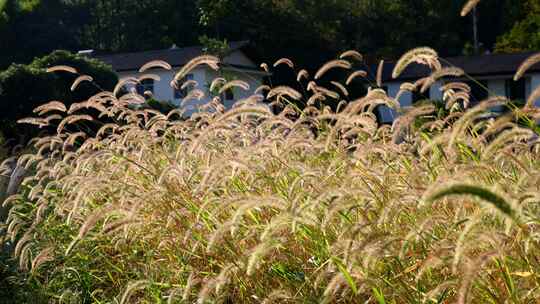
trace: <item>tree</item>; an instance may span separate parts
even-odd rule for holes
[[[111,67],[97,60],[78,55],[72,54],[66,51],[56,51],[48,55],[36,59],[29,65],[14,64],[0,74],[0,130],[6,138],[17,138],[21,135],[28,139],[35,128],[16,124],[17,120],[32,116],[34,108],[44,103],[54,100],[63,101],[68,107],[71,103],[85,100],[103,90],[112,90],[117,82],[117,77]],[[46,73],[46,68],[58,65],[66,65],[76,68],[79,73],[92,76],[95,84],[84,82],[74,92],[70,92],[70,86],[78,75],[65,72]]]
[[[524,10],[526,13],[522,20],[515,22],[511,30],[499,37],[496,44],[495,51],[502,53],[507,53],[527,51],[535,51],[540,49],[540,0],[527,0],[524,6]]]
[[[13,62],[24,63],[30,62],[34,57],[47,54],[56,49],[68,49],[72,50],[77,49],[78,44],[77,39],[77,29],[81,23],[85,22],[85,19],[81,17],[81,13],[76,6],[69,4],[63,0],[43,0],[39,1],[35,0],[5,0],[4,12],[6,17],[4,26],[0,28],[0,37],[2,37],[2,43],[0,43],[0,69],[7,67]]]

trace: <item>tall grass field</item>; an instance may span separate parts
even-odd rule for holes
[[[182,107],[166,113],[140,107],[145,98],[134,93],[123,94],[123,86],[137,79],[122,80],[113,92],[104,92],[68,108],[57,100],[36,108],[36,116],[19,121],[53,131],[32,141],[30,151],[4,161],[6,173],[16,167],[26,173],[17,193],[7,198],[2,206],[10,212],[1,227],[3,247],[8,248],[18,270],[5,280],[21,289],[20,295],[5,300],[9,303],[223,303],[539,303],[540,294],[540,143],[536,126],[540,113],[534,102],[540,95],[538,87],[523,107],[513,106],[507,98],[494,96],[475,104],[470,98],[470,86],[451,79],[466,76],[459,68],[442,66],[435,50],[420,48],[409,51],[399,60],[392,74],[396,77],[413,62],[431,67],[432,75],[401,86],[401,92],[426,90],[437,81],[443,81],[443,106],[428,104],[401,109],[397,98],[380,89],[381,69],[366,96],[352,96],[348,89],[366,79],[366,72],[358,68],[363,57],[356,51],[347,51],[312,73],[298,68],[286,57],[271,66],[263,64],[261,69],[288,68],[298,76],[298,87],[260,86],[252,97],[238,101],[227,111],[218,96],[189,117],[182,116]],[[174,86],[191,70],[202,65],[219,70],[219,58],[207,55],[193,59],[176,74]],[[246,83],[218,78],[211,83],[211,91],[246,90]],[[392,126],[378,123],[375,111],[385,105],[399,114]],[[524,62],[515,75],[516,81],[540,59],[539,54]],[[332,70],[346,73],[349,79],[321,84]],[[141,70],[170,69],[166,62],[152,61]],[[202,90],[193,89],[184,101],[184,106],[201,97]],[[50,73],[79,73],[71,67],[50,67]],[[80,74],[71,89],[93,78]],[[495,117],[493,111],[503,106],[509,110]]]

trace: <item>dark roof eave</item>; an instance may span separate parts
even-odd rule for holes
[[[499,72],[493,73],[495,72],[477,73],[467,73],[465,77],[456,77],[456,79],[460,79],[467,78],[466,76],[474,77],[497,76],[512,77],[514,76],[516,71],[506,71],[504,72]],[[430,76],[428,75],[422,75],[424,76],[416,75],[409,75],[411,76],[406,76],[395,78],[390,78],[382,79],[383,82],[400,82],[421,79],[419,78]],[[533,70],[528,70],[526,74],[524,75],[528,75],[536,73],[540,73],[540,69],[531,69]]]
[[[244,71],[257,73],[262,74],[269,76],[273,74],[260,70],[255,67],[246,66],[242,65],[230,64],[225,65],[227,66],[221,67],[225,69],[230,68],[231,68]],[[139,68],[131,68],[127,69],[120,69],[114,71],[118,72],[138,72]],[[172,68],[179,68],[185,65],[173,65]]]

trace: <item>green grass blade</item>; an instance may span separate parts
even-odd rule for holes
[[[355,295],[359,294],[358,293],[358,290],[356,284],[354,280],[343,264],[339,259],[335,258],[332,259],[338,268],[345,278],[347,282],[354,294]]]
[[[386,304],[386,303],[384,295],[380,289],[375,287],[373,288],[372,289],[373,293],[379,304]]]

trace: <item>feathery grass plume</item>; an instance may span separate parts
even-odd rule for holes
[[[475,8],[478,4],[481,1],[479,0],[468,0],[468,1],[464,6],[460,14],[463,17],[469,14],[469,12]]]
[[[457,304],[463,304],[467,303],[467,299],[470,291],[471,286],[475,278],[484,265],[494,258],[500,255],[495,250],[490,252],[482,253],[473,260],[470,261],[466,266],[465,272],[461,281],[459,288],[457,292]]]
[[[403,141],[404,133],[404,128],[409,128],[411,123],[417,118],[424,115],[432,113],[436,110],[434,105],[426,105],[424,106],[416,107],[404,115],[400,116],[393,124],[392,127],[393,135],[392,140],[395,144],[399,144]]]
[[[75,245],[85,237],[90,230],[94,228],[98,221],[102,219],[102,218],[113,209],[112,205],[107,207],[103,207],[94,211],[88,217],[80,228],[78,234],[70,244],[66,250],[65,255],[68,256]]]
[[[48,122],[43,118],[25,118],[17,120],[17,123],[22,124],[31,124],[39,126],[40,128],[48,125]]]
[[[320,93],[331,98],[336,99],[340,99],[340,95],[336,92],[328,89],[324,87],[314,84],[311,86],[311,90],[315,93]]]
[[[317,101],[322,101],[326,100],[326,96],[324,94],[317,92],[311,96],[306,103],[306,105],[311,106],[315,105]]]
[[[66,72],[73,74],[78,74],[78,71],[74,68],[69,66],[63,65],[58,65],[56,66],[50,67],[46,69],[46,72],[49,73],[61,71]]]
[[[71,105],[68,111],[67,112],[68,115],[70,115],[77,111],[81,109],[88,109],[89,107],[89,102],[87,101],[84,102],[76,103],[71,104]]]
[[[154,60],[145,64],[139,69],[139,73],[142,73],[150,69],[157,68],[159,68],[167,70],[171,70],[172,68],[172,66],[168,63],[166,61],[160,60]]]
[[[226,83],[220,88],[219,93],[220,94],[221,94],[230,89],[234,87],[238,87],[246,91],[248,91],[250,87],[248,83],[244,81],[240,80],[233,80]]]
[[[359,71],[352,72],[348,77],[346,81],[346,85],[350,85],[354,79],[358,77],[363,77],[364,79],[367,75],[367,72],[362,70],[357,70]]]
[[[37,271],[40,266],[47,262],[52,261],[54,260],[53,253],[54,252],[52,247],[48,247],[40,252],[32,261],[31,264],[31,270],[34,274]]]
[[[456,103],[460,100],[463,102],[463,108],[466,109],[468,108],[470,101],[470,93],[465,91],[455,92],[447,91],[444,96],[443,99],[445,99],[444,97],[447,97],[446,98],[445,109],[449,110],[453,108]]]
[[[477,226],[481,223],[481,219],[482,213],[477,211],[472,217],[468,219],[468,220],[463,227],[460,232],[454,246],[454,255],[452,260],[451,269],[452,273],[459,273],[459,265],[461,261],[466,249],[467,241],[468,237],[476,226]],[[470,238],[476,238],[476,235],[474,235]]]
[[[184,82],[183,82],[181,86],[180,87],[181,90],[183,90],[187,88],[193,88],[198,86],[198,82],[194,80],[188,80]]]
[[[445,92],[451,90],[459,90],[467,92],[471,92],[471,89],[469,85],[465,83],[459,82],[450,82],[440,87],[440,91]]]
[[[21,251],[21,253],[19,259],[19,269],[23,271],[27,271],[28,269],[28,265],[30,257],[31,251],[31,246],[30,244],[26,244]]]
[[[287,86],[279,86],[274,88],[269,91],[266,98],[270,99],[277,96],[287,96],[295,100],[299,100],[302,98],[302,94],[295,90]]]
[[[322,77],[326,72],[332,69],[338,68],[345,69],[351,69],[352,67],[351,63],[349,61],[341,59],[337,59],[339,60],[332,60],[324,64],[316,73],[314,77],[314,79],[318,79]]]
[[[58,111],[63,112],[67,111],[65,106],[62,102],[58,101],[51,101],[47,103],[37,107],[33,110],[34,113],[38,113],[38,115],[42,115],[50,111]]]
[[[156,82],[157,82],[161,81],[161,77],[159,75],[155,74],[150,74],[146,73],[148,74],[144,74],[138,77],[137,78],[138,81],[141,82],[145,80],[152,80]]]
[[[407,82],[400,84],[400,88],[397,94],[394,98],[396,99],[394,100],[399,100],[403,93],[408,92],[414,92],[416,89],[416,85],[412,83]]]
[[[82,139],[86,138],[87,134],[84,132],[80,131],[69,135],[64,142],[64,151],[67,146],[71,146],[75,145],[76,141],[80,138]]]
[[[349,50],[344,52],[338,57],[341,59],[352,58],[360,62],[364,61],[363,60],[363,57],[358,51],[354,50]]]
[[[416,283],[417,282],[422,278],[425,273],[437,267],[442,266],[445,264],[444,260],[438,256],[432,255],[430,255],[424,260],[418,270],[415,279]],[[442,255],[446,250],[441,250],[440,254]]]
[[[455,77],[459,77],[463,75],[465,73],[463,69],[455,67],[447,67],[440,69],[433,72],[426,80],[423,84],[420,90],[420,92],[424,92],[430,87],[438,80],[441,78],[451,76]]]
[[[400,58],[396,64],[392,73],[392,78],[397,78],[411,63],[415,62],[421,64],[429,65],[430,61],[437,60],[438,56],[436,51],[428,47],[420,47],[411,50],[407,52]]]
[[[294,64],[291,59],[285,58],[279,58],[273,65],[273,67],[276,67],[282,64],[284,64],[288,66],[292,69],[294,69]],[[268,71],[266,68],[265,70],[268,72]]]
[[[341,91],[344,96],[349,96],[349,93],[347,89],[340,83],[335,81],[331,81],[332,86],[333,85]]]
[[[437,302],[438,297],[440,293],[449,290],[456,285],[456,281],[445,281],[437,286],[433,289],[426,293],[422,302],[423,303],[428,303]]]
[[[199,280],[195,278],[195,276],[193,272],[190,272],[190,274],[186,283],[186,285],[184,288],[183,293],[182,300],[185,301],[189,300],[192,290],[191,290],[196,283],[198,283]]]
[[[520,66],[515,74],[513,79],[516,81],[520,79],[530,67],[540,62],[540,53],[537,53],[527,58]]]
[[[260,68],[264,70],[264,71],[268,73],[269,71],[269,69],[268,64],[264,63],[261,63],[260,66]]]
[[[262,94],[264,90],[265,91],[270,91],[271,89],[271,87],[267,85],[260,85],[254,92],[254,94]]]
[[[509,101],[506,97],[499,96],[495,96],[487,99],[481,102],[477,105],[466,112],[461,116],[457,122],[455,122],[451,130],[451,135],[450,139],[448,143],[448,147],[453,146],[459,135],[463,133],[464,131],[476,117],[490,108],[501,105]]]
[[[94,120],[92,116],[84,114],[85,115],[71,115],[64,118],[59,124],[57,128],[57,134],[61,134],[64,129],[66,125],[72,124],[79,121],[92,121]]]
[[[82,75],[78,77],[77,77],[74,81],[70,88],[70,89],[72,92],[75,91],[80,84],[85,81],[92,82],[93,80],[93,78],[91,76],[87,75]]]
[[[252,276],[256,270],[260,267],[261,260],[267,255],[268,255],[271,250],[281,247],[278,240],[273,240],[271,239],[257,245],[251,252],[248,259],[248,265],[247,263],[246,273],[248,276]]]
[[[484,187],[477,185],[458,183],[452,183],[442,187],[438,187],[432,191],[428,191],[424,199],[425,202],[430,203],[449,196],[458,195],[467,195],[479,198],[483,201],[488,203],[493,206],[503,214],[513,219],[517,219],[517,215],[513,206],[509,203],[507,198]]]
[[[332,278],[328,284],[323,294],[323,303],[327,303],[331,301],[333,296],[338,292],[341,287],[346,285],[347,283],[343,274],[339,272],[335,275]]]
[[[211,83],[209,88],[210,92],[212,92],[216,90],[216,89],[220,87],[228,81],[225,78],[221,77],[216,77]]]
[[[124,304],[129,303],[130,298],[134,292],[138,290],[143,289],[147,287],[151,284],[148,280],[140,280],[131,283],[128,285],[121,298],[119,304]]]
[[[60,120],[64,117],[58,114],[52,114],[54,115],[50,115],[45,118],[45,123],[48,125],[52,124],[51,123],[51,121],[56,120]]]
[[[377,70],[376,77],[376,83],[379,88],[382,87],[382,76],[384,65],[384,60],[380,60]]]
[[[284,300],[288,300],[292,298],[290,294],[283,290],[274,290],[260,303],[262,304],[281,303],[283,303]]]
[[[126,86],[129,85],[135,86],[136,85],[140,83],[140,82],[137,78],[133,77],[128,77],[120,79],[116,85],[113,90],[113,95],[117,97],[121,90],[126,89]]]
[[[306,87],[307,91],[315,91],[315,89],[317,86],[316,82],[314,81],[310,81],[307,85]]]
[[[509,143],[514,142],[524,141],[528,140],[533,137],[535,133],[532,130],[518,127],[514,127],[514,128],[503,132],[496,137],[485,149],[481,154],[488,159],[493,159],[495,155],[497,150],[502,146],[507,146]]]
[[[297,73],[297,79],[296,77],[297,82],[300,82],[304,77],[307,81],[309,78],[309,74],[307,70],[303,69],[301,70]]]
[[[194,90],[190,90],[188,94],[182,100],[180,105],[183,106],[185,106],[188,101],[192,101],[195,100],[199,101],[203,99],[205,96],[205,92],[199,89],[192,89]]]
[[[125,103],[126,105],[133,104],[144,104],[146,101],[146,99],[142,96],[137,93],[127,93],[129,94],[124,94],[124,95],[120,97],[118,101]]]
[[[191,71],[195,68],[203,64],[208,66],[214,70],[218,70],[220,61],[217,57],[209,55],[203,55],[190,60],[187,64],[183,66],[180,70],[175,76],[173,80],[176,83],[182,79]]]
[[[21,254],[23,248],[28,242],[32,240],[32,236],[31,232],[26,232],[21,239],[18,240],[14,250],[13,253],[14,257],[15,257],[19,258]]]
[[[535,104],[538,99],[540,99],[540,86],[539,86],[534,89],[534,90],[529,96],[526,102],[525,108],[532,108],[536,106],[536,104]]]

